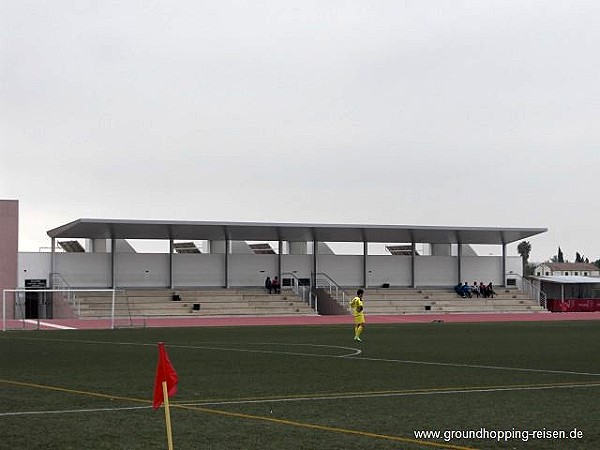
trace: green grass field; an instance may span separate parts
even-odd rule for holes
[[[153,411],[150,406],[157,358],[156,342],[163,341],[180,378],[178,394],[170,400],[175,449],[413,449],[425,448],[600,449],[600,322],[527,323],[368,325],[362,345],[353,343],[351,326],[145,329],[94,331],[6,332],[0,334],[0,449],[166,449],[164,410]],[[546,435],[498,442],[492,438],[497,430],[543,431]],[[444,438],[450,431],[484,430],[489,438]],[[577,439],[548,439],[552,431],[577,429],[584,435]],[[441,437],[415,437],[414,431],[437,431]]]

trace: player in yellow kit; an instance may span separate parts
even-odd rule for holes
[[[362,298],[364,294],[364,289],[358,289],[356,297],[353,298],[350,304],[354,318],[354,322],[355,324],[354,329],[355,333],[354,340],[360,342],[361,342],[360,336],[364,328],[365,323],[365,319]]]

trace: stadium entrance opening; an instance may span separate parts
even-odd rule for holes
[[[25,295],[25,319],[31,319],[46,318],[47,315],[45,310],[47,305],[46,296],[46,292],[33,292],[34,289],[45,289],[47,286],[47,280],[43,279],[25,279],[25,290],[32,290],[32,292],[26,292]]]

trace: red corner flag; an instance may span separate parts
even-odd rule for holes
[[[157,366],[154,388],[153,405],[153,409],[158,409],[164,401],[163,389],[162,384],[166,381],[168,397],[172,397],[177,391],[177,387],[178,377],[176,372],[169,359],[163,342],[158,342],[159,358]]]

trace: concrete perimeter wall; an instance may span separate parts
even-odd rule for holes
[[[111,285],[110,253],[56,253],[55,258],[56,270],[70,286],[82,288],[105,288]],[[116,256],[117,287],[169,287],[169,254],[123,253]],[[175,288],[224,286],[225,254],[173,254],[173,279]],[[262,286],[266,277],[277,275],[278,255],[231,254],[229,258],[229,281],[231,286]],[[373,287],[388,283],[393,286],[411,286],[411,256],[395,256],[373,255],[367,257],[368,285]],[[455,256],[417,256],[415,263],[417,286],[452,286],[458,282],[458,262]],[[359,255],[319,255],[318,271],[326,273],[341,286],[360,286],[363,282],[363,258]],[[462,281],[476,281],[491,282],[497,285],[503,284],[502,267],[502,257],[496,256],[472,257],[462,257]],[[25,278],[47,278],[50,271],[50,253],[19,253],[18,285],[22,288]],[[299,278],[309,278],[312,270],[312,255],[281,255],[282,272],[290,272]],[[507,257],[506,271],[521,275],[521,257]]]

